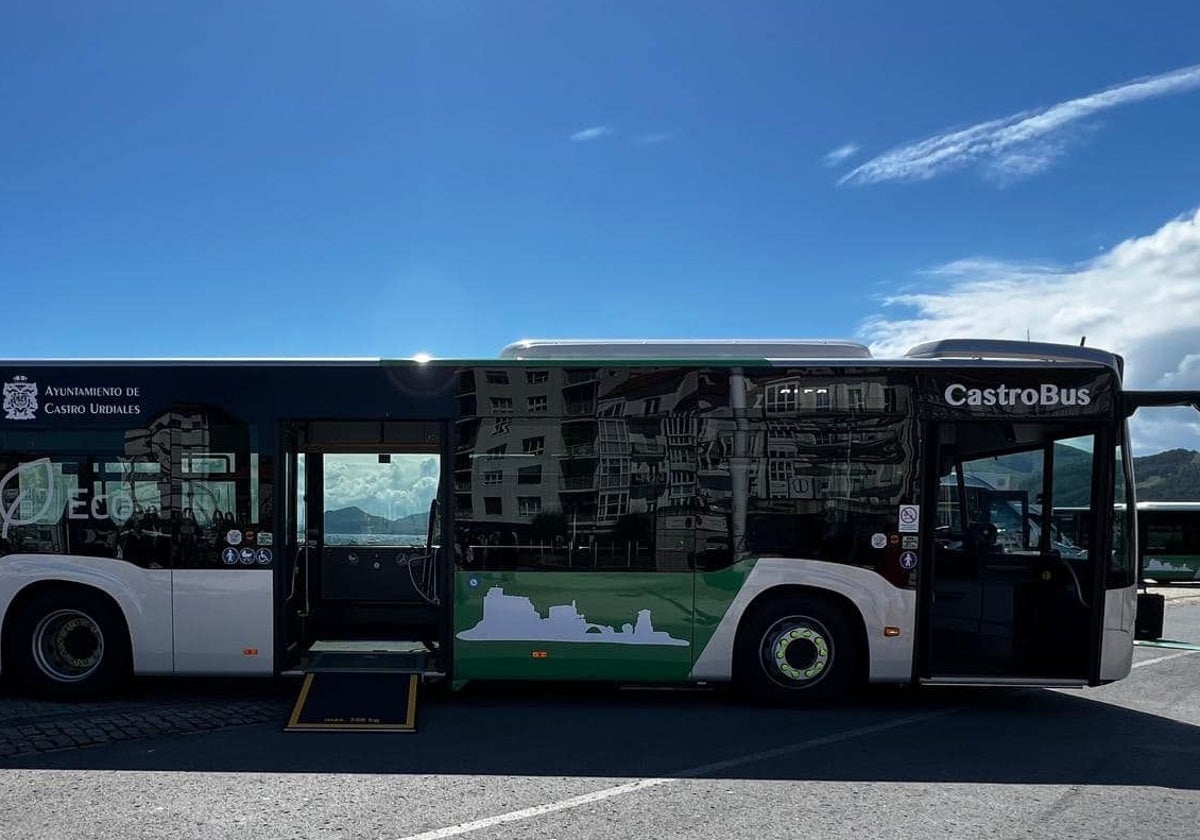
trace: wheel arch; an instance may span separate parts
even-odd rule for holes
[[[857,680],[865,682],[869,672],[870,652],[865,619],[858,605],[845,594],[829,589],[799,584],[781,584],[765,589],[756,595],[746,606],[739,617],[735,638],[735,648],[741,644],[751,618],[775,603],[794,596],[804,596],[820,600],[842,613],[849,620],[855,632],[854,644],[858,665]],[[734,668],[736,678],[736,662]]]
[[[853,606],[853,618],[864,626],[869,651],[868,680],[874,683],[906,683],[911,681],[915,638],[916,591],[895,586],[874,570],[840,563],[796,557],[768,557],[755,559],[731,600],[721,605],[716,625],[707,637],[700,639],[690,678],[694,681],[724,682],[731,680],[735,638],[744,614],[752,604],[761,604],[760,597],[770,593],[807,592],[837,599],[834,603]],[[885,627],[895,627],[899,631],[895,636],[883,633]]]
[[[101,599],[112,608],[121,621],[126,640],[132,650],[133,640],[128,617],[118,600],[101,588],[90,584],[67,580],[55,579],[46,579],[29,583],[16,593],[7,606],[0,628],[0,669],[13,641],[14,626],[19,615],[26,605],[41,596],[59,593],[81,593]]]
[[[172,571],[165,569],[147,569],[119,559],[62,555],[38,555],[26,554],[0,557],[0,664],[0,673],[5,669],[3,638],[19,597],[30,597],[30,587],[55,586],[75,586],[100,593],[118,608],[128,634],[134,671],[141,674],[169,674],[173,672]]]

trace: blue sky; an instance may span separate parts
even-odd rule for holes
[[[1200,93],[1200,5],[1178,2],[1148,10],[1136,3],[659,2],[477,1],[52,4],[11,0],[0,6],[0,283],[4,291],[4,355],[489,355],[519,337],[859,337],[884,350],[949,333],[1090,341],[1126,353],[1140,385],[1200,386]],[[827,155],[848,146],[854,151],[830,166]]]

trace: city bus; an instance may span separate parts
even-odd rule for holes
[[[1165,584],[1200,580],[1200,501],[1138,501],[1137,506],[1139,577],[1146,582]],[[1073,540],[1083,544],[1087,537],[1089,509],[1085,507],[1055,508],[1053,515],[1054,522],[1068,541]]]
[[[1142,577],[1158,583],[1173,583],[1200,580],[1200,501],[1146,501],[1137,503],[1137,513]]]
[[[596,680],[622,684],[731,683],[772,703],[827,701],[865,683],[1090,686],[1121,679],[1130,671],[1137,609],[1133,480],[1126,418],[1140,405],[1197,404],[1194,393],[1123,391],[1121,357],[1095,348],[979,340],[941,340],[885,360],[852,341],[524,341],[489,359],[0,361],[0,669],[8,683],[62,699],[95,695],[131,675],[272,675],[313,673],[335,652],[396,651],[395,667],[453,687],[484,680]],[[1052,538],[1050,512],[1059,504],[1089,509],[1085,550],[1064,553]],[[1005,495],[1006,521],[967,489],[968,476]]]

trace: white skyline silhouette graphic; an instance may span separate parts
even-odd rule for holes
[[[457,638],[470,641],[544,641],[672,646],[687,646],[689,642],[653,628],[650,609],[639,609],[634,624],[625,623],[620,630],[607,625],[592,623],[579,611],[575,603],[550,606],[547,617],[541,616],[529,598],[505,594],[503,587],[491,587],[484,597],[482,618],[475,626],[458,633]]]

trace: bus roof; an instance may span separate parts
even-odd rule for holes
[[[0,359],[0,365],[79,366],[121,365],[125,364],[197,366],[212,365],[299,365],[362,366],[400,364],[504,365],[511,364],[650,363],[664,365],[718,365],[755,364],[775,367],[816,363],[829,366],[914,367],[939,367],[950,364],[984,367],[1042,367],[1046,366],[1103,367],[1120,373],[1124,361],[1117,355],[1101,349],[1059,344],[979,339],[953,339],[919,344],[900,357],[875,357],[867,345],[851,341],[823,339],[627,340],[528,339],[507,345],[497,357],[480,359],[438,358],[422,353],[406,358],[356,357],[236,357]]]
[[[820,360],[854,360],[875,359],[869,347],[854,341],[826,339],[629,340],[527,339],[507,345],[501,351],[499,358],[517,360],[583,360],[664,358],[677,359],[761,359],[771,363]],[[946,339],[915,345],[899,360],[883,358],[879,361],[955,361],[1062,362],[1102,365],[1120,371],[1122,358],[1102,349],[1060,344],[982,339]]]

